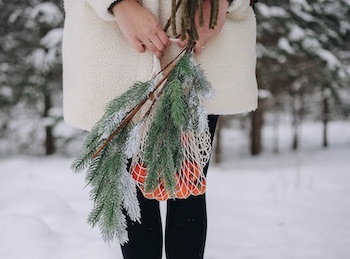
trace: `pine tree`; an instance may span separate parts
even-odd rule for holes
[[[51,109],[55,106],[61,107],[61,46],[63,15],[61,1],[41,1],[37,0],[28,2],[27,1],[0,1],[0,7],[2,11],[0,15],[1,23],[7,26],[1,26],[0,33],[1,49],[0,62],[1,66],[0,97],[1,114],[0,133],[11,143],[3,152],[18,152],[17,148],[31,148],[31,152],[42,153],[42,146],[31,146],[33,142],[44,141],[44,151],[48,154],[55,152],[53,129],[57,122],[61,120],[62,115]],[[27,129],[24,133],[23,128]]]
[[[349,79],[349,72],[347,60],[349,59],[349,45],[350,25],[348,17],[350,16],[350,8],[348,0],[333,1],[329,0],[319,1],[306,0],[302,1],[291,0],[285,1],[268,0],[257,3],[256,7],[258,26],[258,68],[260,76],[260,86],[271,91],[280,109],[285,109],[293,111],[296,131],[302,117],[310,113],[319,118],[322,112],[323,98],[326,94],[333,116],[339,116],[346,107],[346,95],[341,94],[348,91]],[[282,104],[289,101],[278,101],[291,99],[291,108]],[[294,148],[298,145],[296,135]]]

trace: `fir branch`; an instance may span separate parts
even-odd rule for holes
[[[121,244],[125,243],[128,239],[126,228],[127,227],[125,215],[122,212],[122,205],[120,195],[117,190],[116,186],[111,185],[111,193],[106,200],[102,211],[101,218],[99,221],[99,226],[100,230],[103,240],[107,242],[111,242],[117,239]]]
[[[125,209],[128,215],[132,221],[138,221],[140,224],[141,213],[139,203],[137,197],[137,188],[136,184],[131,175],[125,168],[124,170],[122,170],[120,179],[119,192],[123,194],[123,206]]]
[[[209,99],[213,97],[214,95],[214,91],[210,82],[206,78],[204,70],[198,65],[197,65],[193,62],[195,62],[194,59],[191,63],[191,68],[193,72],[194,76],[193,82],[192,83],[195,88],[196,92],[201,96],[206,99]]]
[[[161,173],[160,161],[160,157],[162,156],[161,150],[164,139],[166,135],[165,125],[169,125],[168,117],[170,118],[169,110],[167,107],[166,103],[168,100],[163,94],[160,98],[159,103],[156,109],[153,121],[149,129],[148,134],[145,145],[144,158],[148,169],[145,184],[145,188],[146,192],[154,191],[158,184],[158,179]]]
[[[132,124],[134,123],[130,123],[130,127],[131,129],[128,134],[125,146],[125,154],[127,157],[128,158],[132,158],[132,157],[136,152],[140,138],[140,130],[144,123],[144,120],[142,120],[135,125]]]
[[[94,181],[96,177],[102,176],[103,178],[103,171],[100,169],[103,169],[104,164],[106,157],[107,159],[108,153],[107,148],[106,148],[91,162],[89,167],[86,173],[85,180],[88,186],[89,185]],[[92,200],[96,200],[96,197],[91,197]]]
[[[125,242],[125,235],[122,233],[126,233],[125,216],[122,214],[123,194],[120,190],[120,186],[123,180],[122,173],[126,166],[126,158],[124,152],[115,152],[106,159],[101,169],[103,173],[98,182],[95,180],[91,183],[93,190],[94,207],[89,216],[88,221],[93,227],[98,223],[102,236],[105,241],[111,241],[117,238],[121,242]]]
[[[211,87],[200,67],[195,64],[192,54],[190,50],[178,60],[176,65],[172,66],[154,87],[153,81],[134,84],[129,90],[109,104],[104,115],[99,122],[95,125],[84,143],[84,150],[72,164],[73,169],[80,171],[88,166],[86,180],[91,187],[90,199],[94,201],[94,206],[88,217],[88,221],[93,227],[98,225],[104,240],[109,242],[117,238],[121,244],[128,240],[126,228],[126,219],[123,213],[123,208],[132,220],[139,221],[141,216],[136,193],[136,185],[130,174],[126,169],[127,158],[132,156],[135,152],[139,128],[150,113],[151,109],[155,109],[151,124],[148,130],[144,150],[144,160],[148,171],[145,186],[146,192],[153,191],[159,184],[160,179],[164,181],[165,187],[169,193],[174,193],[176,184],[175,173],[181,170],[183,155],[181,133],[185,130],[200,130],[205,126],[206,112],[200,100],[210,95]],[[133,117],[143,106],[148,99],[158,88],[159,90],[149,109],[141,120],[139,124],[133,125],[131,121]],[[174,58],[167,66],[179,57]]]
[[[129,113],[136,106],[147,99],[149,95],[154,89],[154,80],[150,80],[143,83],[141,82],[137,82],[121,95],[110,102],[107,107],[104,115],[98,123],[100,129],[100,133],[103,139],[108,139],[109,135],[121,124],[124,119]]]
[[[193,54],[189,53],[186,53],[180,58],[178,62],[174,68],[174,70],[169,77],[168,81],[171,81],[175,79],[179,79],[182,80],[185,85],[188,85],[188,82],[184,80],[192,77],[193,75],[192,64],[191,55]]]
[[[97,146],[100,145],[100,141],[104,139],[106,135],[110,135],[120,123],[127,113],[128,107],[140,102],[140,99],[144,100],[154,88],[153,84],[150,80],[145,83],[136,82],[127,92],[123,94],[119,97],[110,102],[104,115],[97,123],[89,134],[83,146],[84,153],[83,151],[72,164],[72,169],[77,172],[81,171],[88,166],[88,164],[92,163],[93,159],[97,157],[95,153]]]
[[[104,191],[106,186],[108,187],[109,186],[108,179],[108,171],[106,170],[106,166],[107,165],[103,164],[98,172],[94,177],[89,183],[89,184],[92,188],[90,191],[90,200],[91,200],[96,203],[99,199],[102,200],[103,194]]]
[[[208,126],[208,120],[207,113],[206,109],[203,104],[199,104],[197,111],[199,113],[197,114],[198,120],[198,129],[199,133],[204,133]]]
[[[183,158],[182,143],[181,135],[182,131],[180,128],[177,128],[173,127],[168,129],[169,134],[168,135],[168,139],[167,141],[172,144],[168,146],[171,146],[172,158],[172,159],[174,166],[174,172],[176,172],[180,171]]]
[[[96,157],[107,144],[113,139],[126,124],[130,122],[134,115],[141,109],[148,99],[149,98],[146,98],[140,103],[131,110],[121,123],[110,135],[96,151],[93,155],[93,157]],[[153,94],[164,82],[169,76],[175,66],[171,67],[169,70],[157,84],[154,88],[154,89],[149,95],[149,96]],[[174,61],[183,51],[182,51],[174,60],[169,63],[175,62]]]
[[[168,122],[161,119],[160,115],[165,113],[159,113],[154,116],[159,115],[153,121],[149,130],[145,145],[144,157],[146,166],[148,168],[147,175],[145,182],[145,188],[146,192],[150,192],[155,190],[158,185],[158,180],[161,173],[160,163],[161,151],[162,144],[166,134],[164,131],[164,127],[163,122],[166,126]]]
[[[129,111],[125,108],[126,109],[119,110],[115,110],[114,114],[105,118],[103,118],[100,128],[100,132],[101,138],[100,140],[103,141],[106,139],[108,139],[109,135],[119,126],[124,118],[125,118]]]
[[[175,175],[176,169],[173,158],[172,153],[173,155],[173,143],[168,140],[172,139],[168,137],[169,135],[165,138],[164,145],[162,146],[161,155],[162,153],[161,158],[160,165],[163,170],[162,169],[163,173],[162,176],[164,180],[166,190],[170,193],[173,194],[175,193],[176,182]]]
[[[194,131],[197,131],[199,127],[198,114],[198,108],[200,104],[200,101],[197,92],[195,91],[195,87],[191,87],[189,93],[189,95],[187,101],[188,108],[189,118],[186,122],[184,129],[185,131],[189,131],[190,129]]]
[[[114,166],[118,167],[114,170],[120,171],[122,167],[126,168],[126,161],[121,160],[125,155],[124,151],[127,137],[130,131],[129,125],[125,125],[120,132],[120,134],[110,142],[105,147],[94,160],[94,162],[90,164],[91,169],[89,168],[86,181],[90,181],[91,186],[95,186],[99,187],[94,189],[97,192],[92,192],[93,194],[92,199],[95,200],[96,196],[98,197],[100,193],[100,189],[104,187],[104,181],[108,172]],[[100,159],[96,158],[100,157]]]
[[[171,107],[171,117],[175,127],[180,128],[183,126],[186,120],[185,110],[186,106],[184,90],[183,91],[182,85],[180,80],[174,80],[168,85],[168,89],[171,89],[169,99],[170,99]]]
[[[153,79],[145,82],[137,82],[132,85],[129,89],[117,98],[111,101],[108,105],[106,109],[105,117],[114,116],[116,111],[127,109],[127,110],[133,107],[148,97],[148,96],[154,89],[154,83]]]
[[[166,186],[172,192],[175,185],[174,169],[180,168],[181,146],[180,144],[174,145],[175,142],[181,141],[181,137],[180,133],[186,121],[186,110],[187,106],[185,100],[185,86],[191,81],[192,73],[189,54],[185,54],[178,62],[171,73],[164,87],[164,93],[159,99],[154,116],[153,121],[150,127],[145,146],[145,159],[148,170],[146,181],[146,191],[152,191],[157,187],[159,177],[164,177],[165,172],[167,180]],[[168,145],[170,149],[166,149]],[[175,156],[170,155],[175,153]],[[175,150],[171,148],[176,148]]]
[[[99,134],[95,131],[91,131],[84,142],[83,147],[79,154],[74,160],[71,165],[71,169],[75,172],[78,173],[85,169],[93,160],[93,156],[95,148],[99,145],[100,134]]]
[[[95,202],[93,208],[88,215],[87,222],[93,227],[95,227],[98,222],[100,221],[102,213],[103,208],[104,208],[105,203],[102,198],[99,202]]]

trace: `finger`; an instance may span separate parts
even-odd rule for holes
[[[162,30],[158,32],[157,35],[162,42],[164,46],[169,47],[171,44],[171,42],[168,35]]]
[[[140,53],[144,53],[146,49],[144,45],[145,44],[141,44],[143,43],[139,41],[133,41],[132,43],[135,49]]]
[[[147,43],[146,48],[153,53],[159,58],[163,56],[164,54],[164,53],[159,51],[152,42],[148,42],[150,43]]]
[[[199,42],[196,42],[195,48],[195,52],[196,54],[200,54],[203,50],[205,47],[205,43],[203,42],[197,41]]]
[[[186,35],[186,36],[184,40],[181,40],[181,38],[178,42],[178,46],[181,48],[185,48],[183,47],[187,46],[189,38],[187,34]],[[182,35],[178,36],[181,37],[181,36]]]
[[[152,35],[149,39],[150,43],[151,41],[155,47],[158,51],[163,52],[165,51],[166,47],[156,34],[154,35]]]

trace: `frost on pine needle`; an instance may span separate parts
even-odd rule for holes
[[[101,125],[99,132],[101,135],[100,141],[107,139],[114,130],[119,126],[121,122],[128,112],[128,111],[126,108],[121,110],[116,110],[116,112],[107,118],[103,121],[103,128]]]
[[[135,154],[138,147],[139,142],[140,138],[140,130],[144,122],[143,120],[142,120],[133,127],[130,131],[127,139],[126,142],[125,155],[126,153],[127,158],[132,158],[134,154]]]
[[[192,68],[194,72],[194,76],[193,85],[195,87],[198,94],[207,99],[208,99],[212,98],[215,94],[215,93],[210,82],[209,82],[205,76],[205,72],[203,70],[200,66],[193,63],[191,64],[193,64]]]
[[[199,133],[204,133],[208,126],[207,112],[206,111],[205,107],[201,104],[199,104],[198,109],[198,127]]]
[[[119,187],[120,189],[120,193],[123,193],[123,206],[127,212],[131,220],[136,222],[136,221],[140,223],[141,215],[141,213],[139,203],[137,197],[137,187],[135,182],[132,178],[130,174],[127,170],[122,170],[121,177],[121,183]]]

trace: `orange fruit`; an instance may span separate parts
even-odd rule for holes
[[[206,189],[206,180],[204,177],[202,180],[195,185],[192,185],[191,191],[194,196],[195,194],[195,196],[204,194]]]
[[[177,180],[176,189],[176,198],[184,199],[188,198],[190,194],[190,189],[188,185],[190,183],[186,180],[181,179],[177,174],[176,176]]]
[[[138,163],[137,163],[134,168],[133,168],[131,173],[134,180],[138,183],[143,184],[145,181],[147,173],[147,170],[144,164]]]
[[[155,198],[153,194],[153,192],[149,193],[146,193],[145,191],[144,196],[149,199],[154,199]]]
[[[198,164],[195,163],[188,160],[187,160],[183,163],[181,172],[186,179],[192,184],[196,182],[199,179],[201,172],[199,168]]]
[[[142,185],[141,189],[145,197],[149,199],[155,199],[159,201],[164,201],[168,199],[169,197],[169,195],[164,186],[163,182],[161,181],[160,183],[153,192],[146,192],[145,193],[144,188]]]
[[[169,195],[164,186],[163,183],[159,183],[161,184],[158,186],[154,192],[155,199],[159,201],[164,201],[168,199],[169,197]]]

